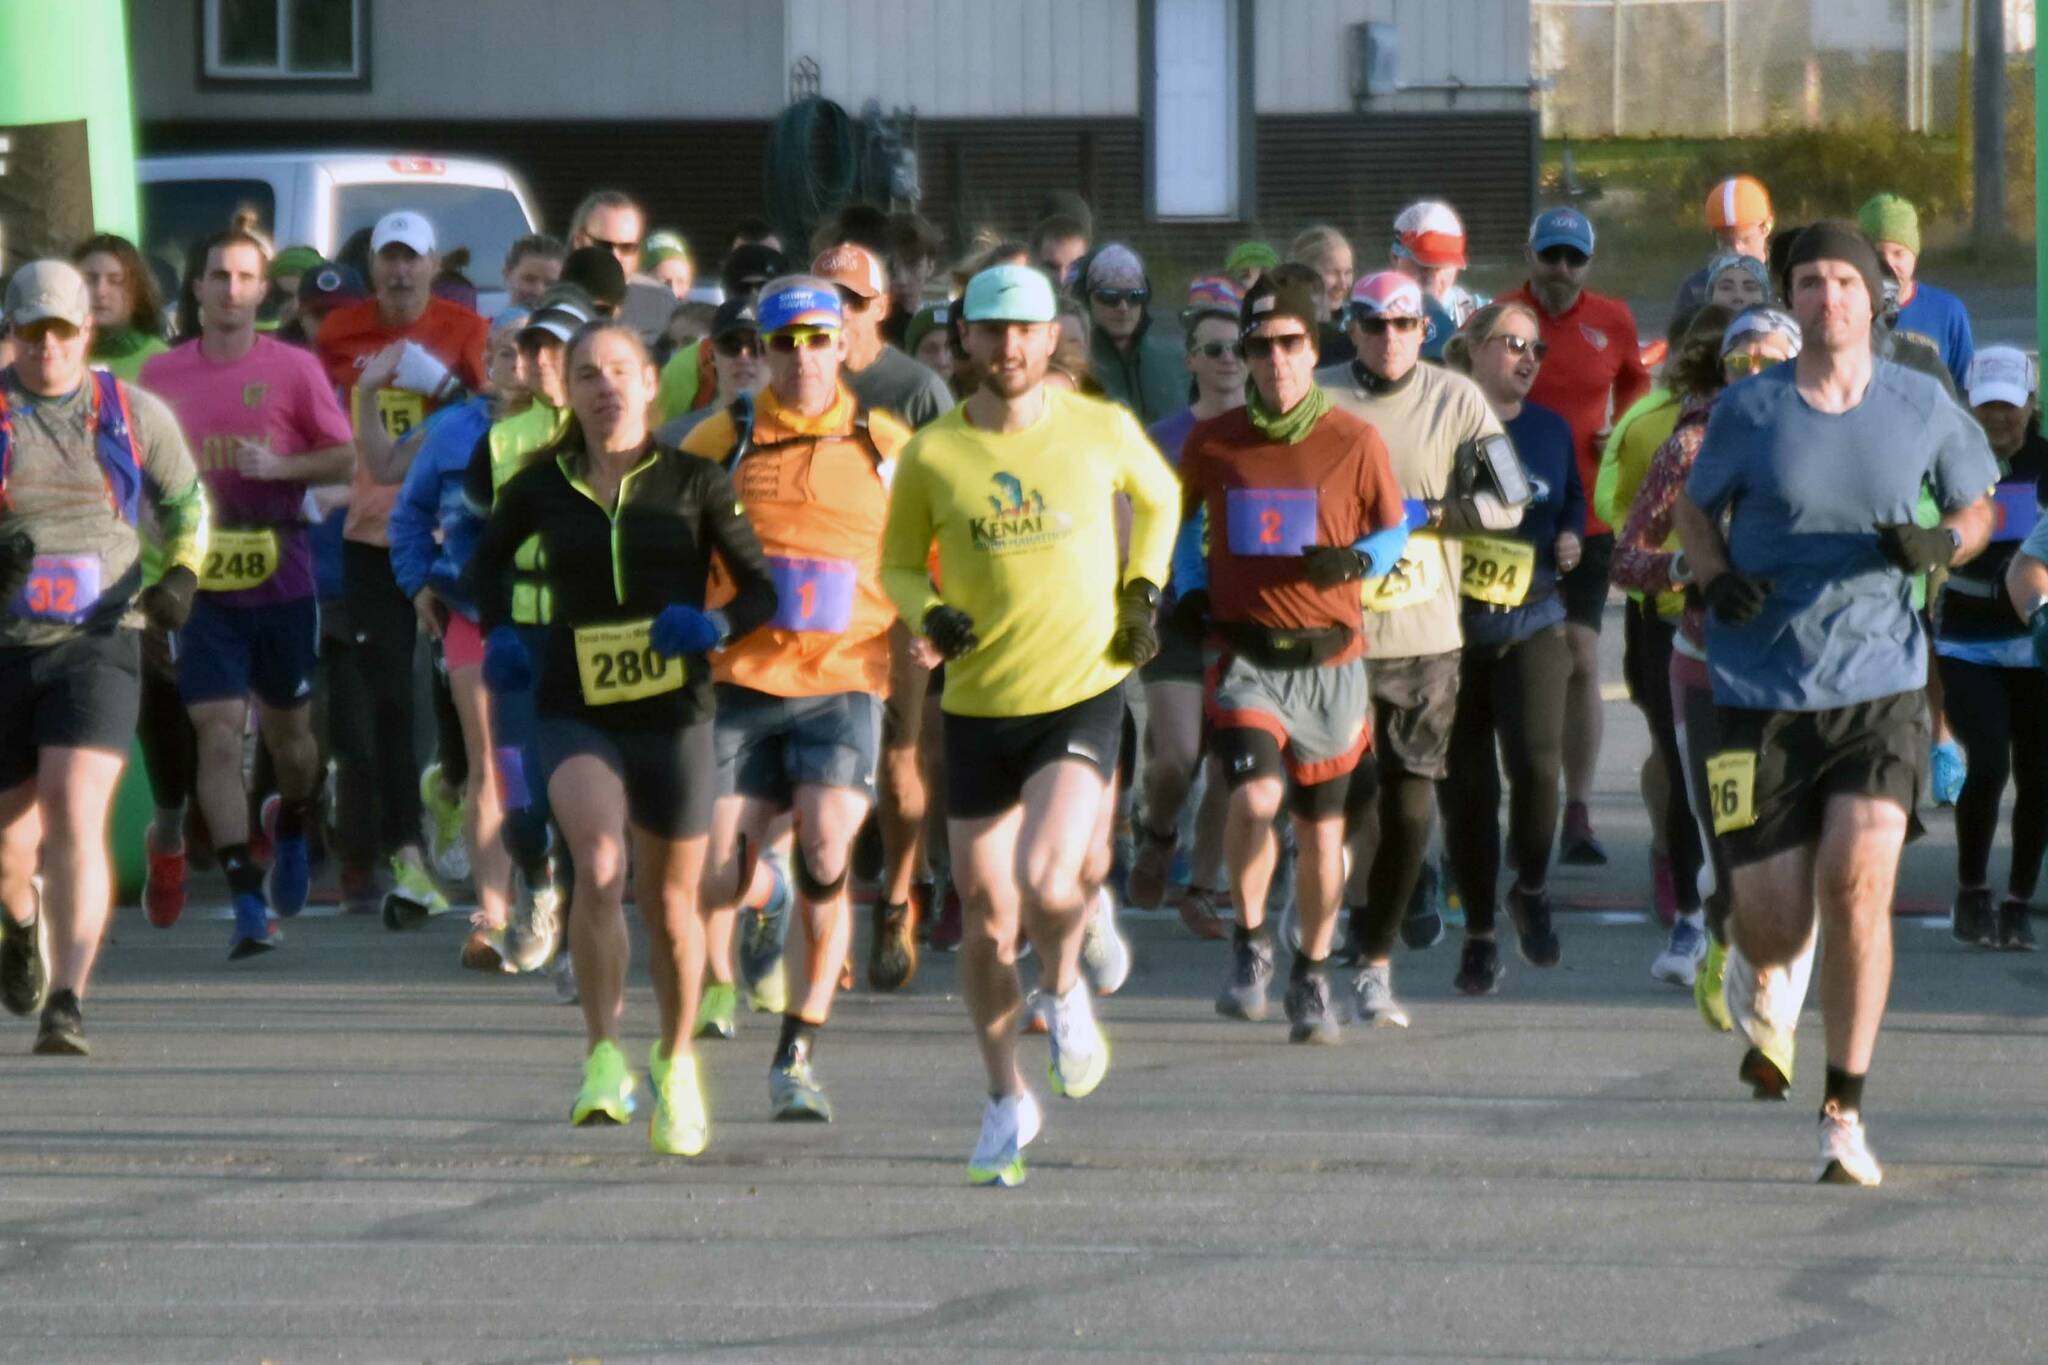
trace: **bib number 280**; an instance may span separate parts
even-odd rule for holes
[[[593,707],[643,699],[682,687],[686,666],[682,661],[668,659],[652,649],[648,622],[577,629],[574,637],[580,684],[585,702]]]

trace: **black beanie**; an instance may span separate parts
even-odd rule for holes
[[[1240,312],[1240,336],[1249,335],[1255,327],[1276,317],[1291,316],[1301,321],[1312,340],[1317,335],[1318,323],[1316,293],[1305,285],[1291,281],[1275,282],[1269,273],[1260,279],[1246,292]]]
[[[1798,266],[1820,260],[1831,260],[1846,263],[1858,271],[1866,285],[1873,315],[1882,309],[1883,285],[1880,261],[1875,247],[1855,224],[1841,220],[1824,220],[1813,224],[1800,233],[1787,254],[1784,271],[1788,300],[1792,280]]]

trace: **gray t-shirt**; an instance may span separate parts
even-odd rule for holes
[[[937,373],[895,347],[886,343],[875,360],[859,372],[847,371],[842,376],[864,410],[885,410],[914,429],[923,427],[955,406],[952,395]]]
[[[85,594],[96,606],[88,607],[81,597],[74,622],[18,615],[14,604],[0,603],[0,646],[48,646],[116,623],[138,629],[144,621],[135,601],[143,587],[138,529],[115,511],[95,443],[91,378],[69,395],[49,399],[21,387],[11,367],[0,372],[11,425],[6,474],[6,503],[0,510],[0,537],[24,530],[33,540],[38,560],[75,561],[59,566],[72,583],[66,594]],[[175,416],[159,398],[135,386],[123,384],[131,417],[134,451],[143,481],[136,506],[143,517],[165,496],[195,497],[199,473]]]
[[[1716,405],[1685,494],[1711,517],[1729,511],[1728,548],[1734,567],[1767,583],[1770,594],[1759,617],[1737,627],[1707,618],[1707,655],[1716,701],[1725,706],[1792,711],[1827,710],[1921,689],[1927,681],[1926,639],[1912,601],[1912,576],[1892,565],[1879,551],[1875,525],[1911,522],[1924,482],[1945,514],[1985,497],[2000,475],[1981,428],[1931,377],[1879,360],[1862,400],[1847,413],[1825,414],[1810,407],[1796,389],[1796,364],[1783,364],[1727,389]]]

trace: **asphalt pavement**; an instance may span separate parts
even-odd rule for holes
[[[644,1129],[574,1130],[565,1120],[579,1078],[580,1022],[543,981],[458,971],[459,914],[401,936],[366,918],[306,917],[277,954],[232,965],[218,899],[162,932],[125,909],[87,1009],[91,1061],[32,1058],[25,1023],[0,1040],[0,1361],[1018,1360],[1075,1354],[1199,1358],[2022,1360],[2041,1350],[2047,1271],[2048,962],[1954,946],[1938,917],[1902,914],[1894,1004],[1865,1103],[1887,1184],[1871,1192],[1812,1185],[1821,1069],[1820,1020],[1810,1009],[1791,1104],[1757,1104],[1734,1078],[1739,1045],[1705,1030],[1687,994],[1646,975],[1661,933],[1644,918],[1646,826],[1634,793],[1642,726],[1614,702],[1595,815],[1613,864],[1556,876],[1565,962],[1545,972],[1512,960],[1499,997],[1468,1001],[1451,992],[1457,940],[1397,958],[1397,983],[1416,1016],[1410,1031],[1350,1031],[1337,1049],[1291,1047],[1277,1021],[1249,1026],[1213,1014],[1226,954],[1163,917],[1128,917],[1138,967],[1102,1011],[1115,1062],[1103,1089],[1080,1103],[1047,1096],[1042,1041],[1024,1047],[1047,1117],[1020,1190],[966,1187],[983,1090],[950,957],[929,957],[909,995],[844,997],[817,1055],[839,1115],[830,1127],[770,1124],[765,1080],[775,1021],[747,1015],[738,1042],[706,1045],[713,1144],[692,1162],[650,1155]],[[1906,855],[1905,911],[1945,904],[1953,874],[1949,820]],[[626,1030],[635,1066],[644,1061],[654,1006],[636,968]]]

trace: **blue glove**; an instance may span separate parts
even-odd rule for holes
[[[2048,668],[2048,603],[2036,608],[2030,620],[2033,657],[2037,667]]]
[[[664,609],[653,620],[650,632],[650,642],[657,653],[668,658],[706,653],[719,644],[724,632],[712,616],[697,608],[677,603]]]
[[[1409,539],[1409,527],[1406,523],[1373,532],[1353,542],[1351,548],[1366,560],[1366,577],[1377,577],[1389,572],[1401,558]]]
[[[1402,504],[1406,517],[1406,524],[1409,530],[1425,530],[1430,524],[1430,506],[1424,499],[1405,499]]]
[[[508,625],[494,628],[486,638],[482,674],[488,688],[495,693],[512,693],[524,691],[533,685],[533,669],[531,657],[517,629]]]
[[[1204,546],[1206,527],[1206,508],[1199,508],[1185,521],[1177,535],[1172,558],[1170,580],[1176,592],[1182,594],[1205,589],[1208,582],[1208,566]]]

